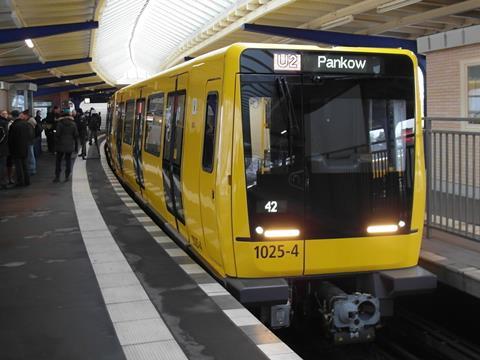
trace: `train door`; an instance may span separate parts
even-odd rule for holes
[[[122,145],[123,129],[124,118],[125,104],[126,103],[122,102],[118,105],[117,110],[117,117],[116,115],[117,120],[115,132],[116,148],[117,161],[119,169],[122,173],[123,175]]]
[[[185,229],[185,217],[182,198],[181,171],[183,143],[183,137],[185,118],[186,96],[186,90],[188,74],[177,76],[176,81],[175,91],[167,93],[167,104],[165,116],[165,133],[163,154],[162,167],[164,190],[166,205],[169,212],[174,215],[176,222],[177,230]]]
[[[146,99],[142,98],[136,101],[136,106],[135,125],[134,132],[133,157],[133,161],[135,173],[135,178],[137,183],[140,187],[140,189],[144,189],[143,165],[142,164],[142,154],[143,132],[145,115],[145,100]]]
[[[207,251],[211,259],[221,266],[223,265],[217,226],[217,216],[215,200],[216,192],[216,169],[215,162],[217,126],[220,106],[219,102],[222,80],[211,80],[207,82],[205,95],[206,105],[204,114],[203,145],[201,169],[199,178],[200,184],[200,200],[202,224]]]

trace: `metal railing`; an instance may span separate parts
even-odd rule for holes
[[[430,237],[430,229],[435,228],[460,235],[475,240],[480,240],[480,118],[445,118],[432,117],[424,119],[425,152],[427,175],[426,236]]]

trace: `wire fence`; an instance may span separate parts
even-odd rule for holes
[[[444,118],[432,117],[424,119],[425,152],[427,173],[427,189],[426,236],[430,237],[430,229],[435,228],[460,235],[475,240],[480,240],[480,118]]]

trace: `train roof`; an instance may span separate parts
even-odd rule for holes
[[[242,52],[247,49],[276,49],[312,51],[330,51],[363,52],[391,54],[401,54],[409,56],[415,64],[417,63],[415,54],[409,50],[398,48],[384,48],[362,47],[347,47],[343,46],[325,47],[314,45],[281,44],[267,43],[249,43],[239,42],[201,55],[192,59],[160,72],[146,79],[136,83],[131,84],[119,90],[117,93],[121,93],[135,88],[144,86],[150,81],[158,77],[179,74],[186,71],[191,67],[208,59],[213,59],[219,57],[230,55],[239,57]]]

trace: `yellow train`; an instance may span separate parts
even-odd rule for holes
[[[392,315],[392,297],[401,294],[427,290],[436,287],[435,277],[417,266],[422,236],[425,201],[425,171],[416,57],[409,51],[398,49],[356,48],[253,44],[235,44],[191,60],[117,92],[110,107],[107,142],[111,166],[122,181],[157,217],[177,240],[187,246],[241,302],[260,311],[261,317],[273,327],[289,326],[292,313],[297,317],[318,310],[337,343],[372,339],[381,315]]]

